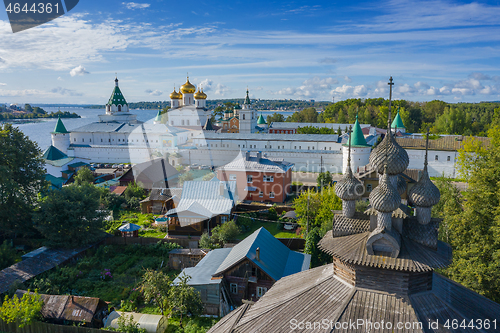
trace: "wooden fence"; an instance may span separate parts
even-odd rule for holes
[[[166,239],[147,237],[109,237],[104,241],[104,245],[130,245],[134,244],[145,245],[156,244],[158,241],[170,243],[176,243],[185,248],[198,248],[198,240],[194,239],[185,238],[177,239]]]
[[[35,322],[31,325],[20,328],[17,324],[13,323],[7,324],[0,319],[0,332],[11,333],[100,333],[113,332],[106,330],[102,330],[94,328],[79,327],[75,326],[57,325],[41,322]]]

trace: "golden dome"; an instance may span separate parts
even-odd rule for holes
[[[207,95],[202,91],[201,92],[198,88],[198,93],[197,91],[194,95],[194,98],[199,100],[200,99],[207,99]]]
[[[175,87],[174,90],[170,95],[170,98],[173,99],[182,99],[182,94],[176,92]]]
[[[180,91],[184,94],[189,93],[187,94],[195,93],[196,89],[196,87],[189,82],[189,78],[187,78],[187,82],[183,85],[182,84]]]

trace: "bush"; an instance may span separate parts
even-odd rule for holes
[[[241,232],[239,228],[236,224],[234,220],[231,220],[215,227],[212,231],[212,237],[214,241],[218,243],[221,247],[225,244],[232,240],[236,239]]]

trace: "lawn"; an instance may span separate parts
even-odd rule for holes
[[[274,236],[277,238],[302,238],[296,235],[295,231],[286,231],[279,227],[281,223],[273,222],[268,222],[256,220],[251,221],[250,219],[240,216],[238,219],[237,223],[243,231],[238,237],[238,239],[244,239],[250,235],[256,230],[263,227],[267,230]],[[261,217],[264,219],[266,217]]]
[[[142,229],[139,230],[139,236],[142,237],[163,238],[167,235],[166,231],[163,231],[156,227],[151,227],[151,225],[154,221],[155,215],[151,214],[143,214],[139,212],[133,211],[122,211],[113,223],[113,227],[117,228],[125,222],[136,224],[142,226]]]

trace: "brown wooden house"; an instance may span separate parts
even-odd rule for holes
[[[141,212],[144,214],[164,214],[171,209],[175,208],[180,200],[182,193],[182,188],[153,188],[150,193],[148,197],[140,202],[141,206]]]

